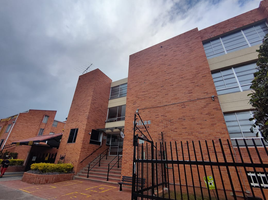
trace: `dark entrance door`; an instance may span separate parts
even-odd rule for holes
[[[26,164],[25,171],[31,170],[30,169],[31,164],[36,163],[54,163],[57,155],[57,153],[53,152],[54,153],[49,153],[47,152],[48,148],[44,149],[41,147],[36,146],[32,146],[32,147],[29,153]]]
[[[107,134],[107,145],[109,145],[110,146],[109,151],[109,155],[122,155],[123,145],[123,139],[119,134],[113,135],[109,134],[108,136]]]

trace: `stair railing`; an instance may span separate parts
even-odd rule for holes
[[[108,149],[110,148],[105,149],[102,153],[101,153],[92,161],[88,164],[87,178],[89,178],[89,171],[92,169],[99,163],[99,167],[100,165],[100,163],[102,159],[106,156],[106,160],[107,160],[108,154]],[[98,163],[97,161],[93,166],[91,166],[94,161],[96,160],[99,159]]]
[[[113,168],[117,163],[118,165],[117,167],[119,168],[119,162],[122,157],[121,155],[120,157],[119,153],[115,158],[112,159],[108,165],[107,178],[107,182],[109,179],[109,173]],[[115,159],[116,157],[117,159],[117,160],[111,167],[110,169],[110,165]]]
[[[81,161],[79,162],[81,163],[91,156],[98,150],[103,146],[101,146],[96,149],[91,153],[87,156]]]

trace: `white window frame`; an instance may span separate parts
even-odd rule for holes
[[[218,94],[218,95],[222,95],[226,94],[235,93],[235,92],[228,92],[228,90],[232,89],[233,88],[237,88],[240,90],[236,92],[238,92],[241,92],[251,90],[249,89],[243,89],[242,87],[248,86],[251,85],[251,80],[249,83],[242,85],[239,80],[236,70],[238,68],[246,67],[252,65],[256,65],[255,71],[252,75],[252,81],[254,78],[254,74],[257,70],[257,66],[256,63],[252,63],[250,64],[245,65],[234,67],[233,67],[226,69],[215,72],[212,73],[212,76],[217,93],[218,93],[222,91],[225,92],[222,94]],[[225,82],[229,79],[224,79],[224,76],[227,76],[222,74],[224,71],[230,70],[231,69],[232,70],[232,74],[236,80],[237,86],[230,86],[228,87]],[[213,77],[213,74],[219,74],[220,72],[221,76],[220,77],[223,82],[225,86],[225,88],[217,88],[215,80]],[[241,71],[243,72],[252,70],[254,69],[248,69],[250,70]],[[250,74],[245,74],[248,75]],[[239,71],[238,73],[240,73]],[[217,78],[219,78],[218,76]]]
[[[262,25],[266,25],[266,27],[268,27],[266,22],[261,22],[257,24],[254,24],[250,26],[234,32],[232,32],[223,36],[221,36],[215,39],[209,40],[211,41],[205,42],[203,43],[205,51],[210,51],[214,52],[212,53],[211,54],[207,52],[206,55],[208,59],[223,55],[242,49],[249,47],[253,46],[252,45],[249,41],[244,31],[249,29],[252,28],[254,29],[256,37],[256,39],[260,40],[261,38],[261,41],[257,43],[261,44],[263,42],[261,42],[263,38],[262,37],[256,29],[256,27],[261,27]],[[223,38],[234,35],[240,32],[241,32],[241,38],[238,39],[240,39],[244,38],[244,42],[247,44],[246,47],[242,47],[238,45],[241,44],[239,45],[243,44],[241,43],[234,45],[234,50],[229,52],[228,51],[225,46],[226,45],[229,43],[224,44]],[[212,43],[213,42],[219,43],[217,44],[219,45],[214,46],[213,48]],[[264,33],[268,34],[268,30],[265,30]],[[217,48],[218,53],[215,52],[215,47]],[[253,45],[256,45],[254,42]],[[221,53],[225,52],[224,53],[224,54]]]
[[[8,124],[7,128],[6,129],[5,133],[9,133],[9,132],[11,128],[12,124]]]
[[[42,121],[42,123],[45,123],[45,125],[48,121],[49,116],[47,115],[45,115]]]

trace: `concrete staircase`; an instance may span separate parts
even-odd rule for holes
[[[119,181],[120,183],[121,173],[121,165],[122,159],[120,159],[119,163],[119,167],[118,169],[118,164],[116,163],[118,159],[116,156],[109,156],[108,155],[107,160],[104,157],[101,161],[100,167],[99,164],[99,159],[97,159],[90,164],[91,166],[95,166],[94,167],[90,167],[89,176],[89,178],[87,178],[88,166],[84,167],[79,173],[78,171],[77,175],[73,178],[77,179],[81,179],[95,181],[109,183],[114,184],[118,184]],[[114,166],[111,171],[110,169],[109,175],[109,181],[107,181],[108,164],[110,163],[110,168],[114,165]]]

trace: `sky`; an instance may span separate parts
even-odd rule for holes
[[[197,27],[200,30],[258,7],[261,0],[124,0],[14,0],[0,0],[0,119],[8,117],[30,109],[57,110],[56,120],[64,121],[68,115],[78,78],[90,64],[89,71],[98,68],[114,81],[126,78],[128,74],[129,55],[137,52]]]

